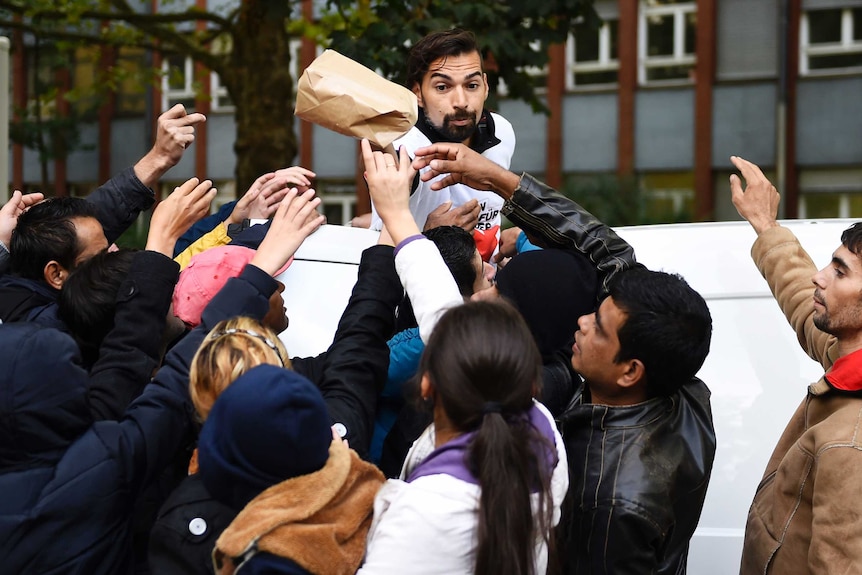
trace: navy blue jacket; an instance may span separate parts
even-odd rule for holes
[[[268,300],[276,285],[273,279],[254,266],[247,266],[239,278],[232,278],[203,312],[201,325],[170,351],[154,380],[129,407],[122,420],[94,422],[87,401],[88,386],[87,373],[77,365],[77,346],[67,335],[29,323],[0,324],[0,494],[0,554],[3,572],[106,574],[130,573],[132,569],[131,515],[134,502],[146,484],[167,465],[193,434],[193,410],[188,394],[188,372],[191,359],[207,332],[218,322],[239,313],[260,318],[268,311]]]
[[[134,173],[133,168],[127,168],[84,198],[96,208],[97,216],[109,244],[115,242],[123,232],[131,226],[141,212],[151,207],[154,202],[154,192],[142,183]],[[0,275],[0,319],[5,323],[20,321],[31,321],[47,327],[68,331],[65,325],[57,315],[57,292],[44,281]],[[5,274],[7,270],[0,267],[0,274]]]

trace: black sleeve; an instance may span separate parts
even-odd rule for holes
[[[91,413],[96,420],[119,420],[133,399],[138,396],[151,378],[161,359],[163,334],[174,287],[178,279],[179,265],[160,253],[149,251],[142,251],[135,254],[128,277],[121,283],[118,293],[113,329],[108,333],[99,350],[99,357],[90,372],[89,396]]]
[[[577,250],[586,255],[596,267],[601,283],[600,297],[606,293],[610,278],[619,271],[641,265],[636,262],[633,248],[609,227],[572,200],[562,195],[525,173],[521,178],[519,186],[511,198],[505,202],[502,213],[531,236],[540,240],[543,246]]]
[[[134,173],[134,169],[130,167],[115,176],[87,196],[86,200],[95,206],[97,215],[109,243],[113,243],[127,229],[135,222],[140,212],[150,208],[154,202],[154,195],[153,190],[145,186]]]
[[[402,297],[403,289],[395,269],[393,248],[389,246],[373,246],[363,251],[357,282],[340,321],[332,344],[323,357],[294,363],[294,369],[305,375],[308,369],[318,370],[322,360],[322,372],[318,374],[320,388],[334,423],[342,423],[346,428],[350,446],[362,455],[367,454],[373,429],[377,394],[385,383],[389,364],[389,348],[386,342],[394,330],[394,308]]]

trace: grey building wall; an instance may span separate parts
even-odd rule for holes
[[[233,147],[236,135],[236,129],[233,115],[212,113],[207,118],[208,133],[207,158],[207,173],[205,177],[214,180],[233,180],[235,175],[236,159]]]
[[[30,183],[41,185],[42,180],[41,171],[41,165],[38,152],[28,148],[24,148],[23,163],[23,167],[24,181]],[[47,164],[48,179],[49,183],[54,181],[54,162],[50,159]],[[46,190],[39,190],[44,191],[49,192]]]
[[[778,73],[778,0],[723,0],[717,3],[717,76],[719,80],[775,77]]]
[[[71,182],[86,182],[102,184],[98,181],[98,152],[99,144],[97,124],[87,124],[80,127],[80,143],[82,147],[86,147],[91,149],[79,150],[70,153],[67,159],[67,179]]]
[[[635,113],[635,170],[692,170],[694,161],[694,92],[691,88],[673,90],[641,90],[636,94]]]
[[[823,8],[832,8],[855,7],[862,7],[862,0],[802,0],[802,6],[803,10]]]
[[[534,113],[529,105],[521,101],[509,100],[501,100],[498,112],[512,124],[516,139],[516,147],[512,159],[510,169],[515,172],[544,173],[546,165],[546,148],[547,116],[541,113]]]
[[[316,125],[313,128],[313,155],[314,165],[309,168],[316,173],[318,178],[340,178],[351,179],[355,177],[358,154],[357,140]]]
[[[713,115],[712,122],[713,136],[712,165],[719,169],[730,169],[729,156],[739,155],[759,165],[770,166],[775,164],[776,136],[776,84],[771,83],[718,85],[713,89]]]
[[[862,162],[862,78],[857,77],[800,80],[797,90],[797,161],[800,166],[812,166],[820,164],[827,166],[858,164]]]
[[[617,166],[618,94],[614,93],[587,94],[566,94],[563,103],[563,172],[601,172],[614,171]]]
[[[115,174],[122,170],[135,164],[150,149],[151,143],[145,142],[146,127],[144,117],[138,118],[125,118],[113,120],[111,126],[111,165],[110,170],[111,174]]]

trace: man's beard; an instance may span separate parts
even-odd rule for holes
[[[819,330],[831,335],[835,335],[831,330],[828,316],[825,312],[819,315],[815,314],[813,318],[813,323]]]
[[[430,126],[442,136],[447,141],[454,143],[461,143],[470,138],[475,132],[477,128],[477,123],[475,115],[465,110],[460,110],[453,114],[449,114],[444,117],[442,126],[435,126],[426,115],[426,120]],[[469,120],[468,123],[462,126],[452,124],[452,121]]]

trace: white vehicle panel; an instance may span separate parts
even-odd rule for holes
[[[749,255],[755,234],[746,222],[626,227],[616,231],[635,248],[637,260],[652,269],[679,273],[708,300],[714,324],[711,352],[699,374],[712,391],[712,406],[718,444],[713,472],[700,524],[692,540],[688,571],[695,575],[724,575],[738,571],[747,511],[770,454],[793,411],[804,398],[807,385],[823,373],[819,365],[804,354]],[[368,230],[325,225],[302,245],[292,266],[279,278],[285,285],[284,299],[291,326],[280,336],[292,356],[311,356],[326,351],[355,282],[360,254],[367,247],[376,243],[377,233]],[[818,267],[826,266],[851,220],[783,221],[798,237]]]

